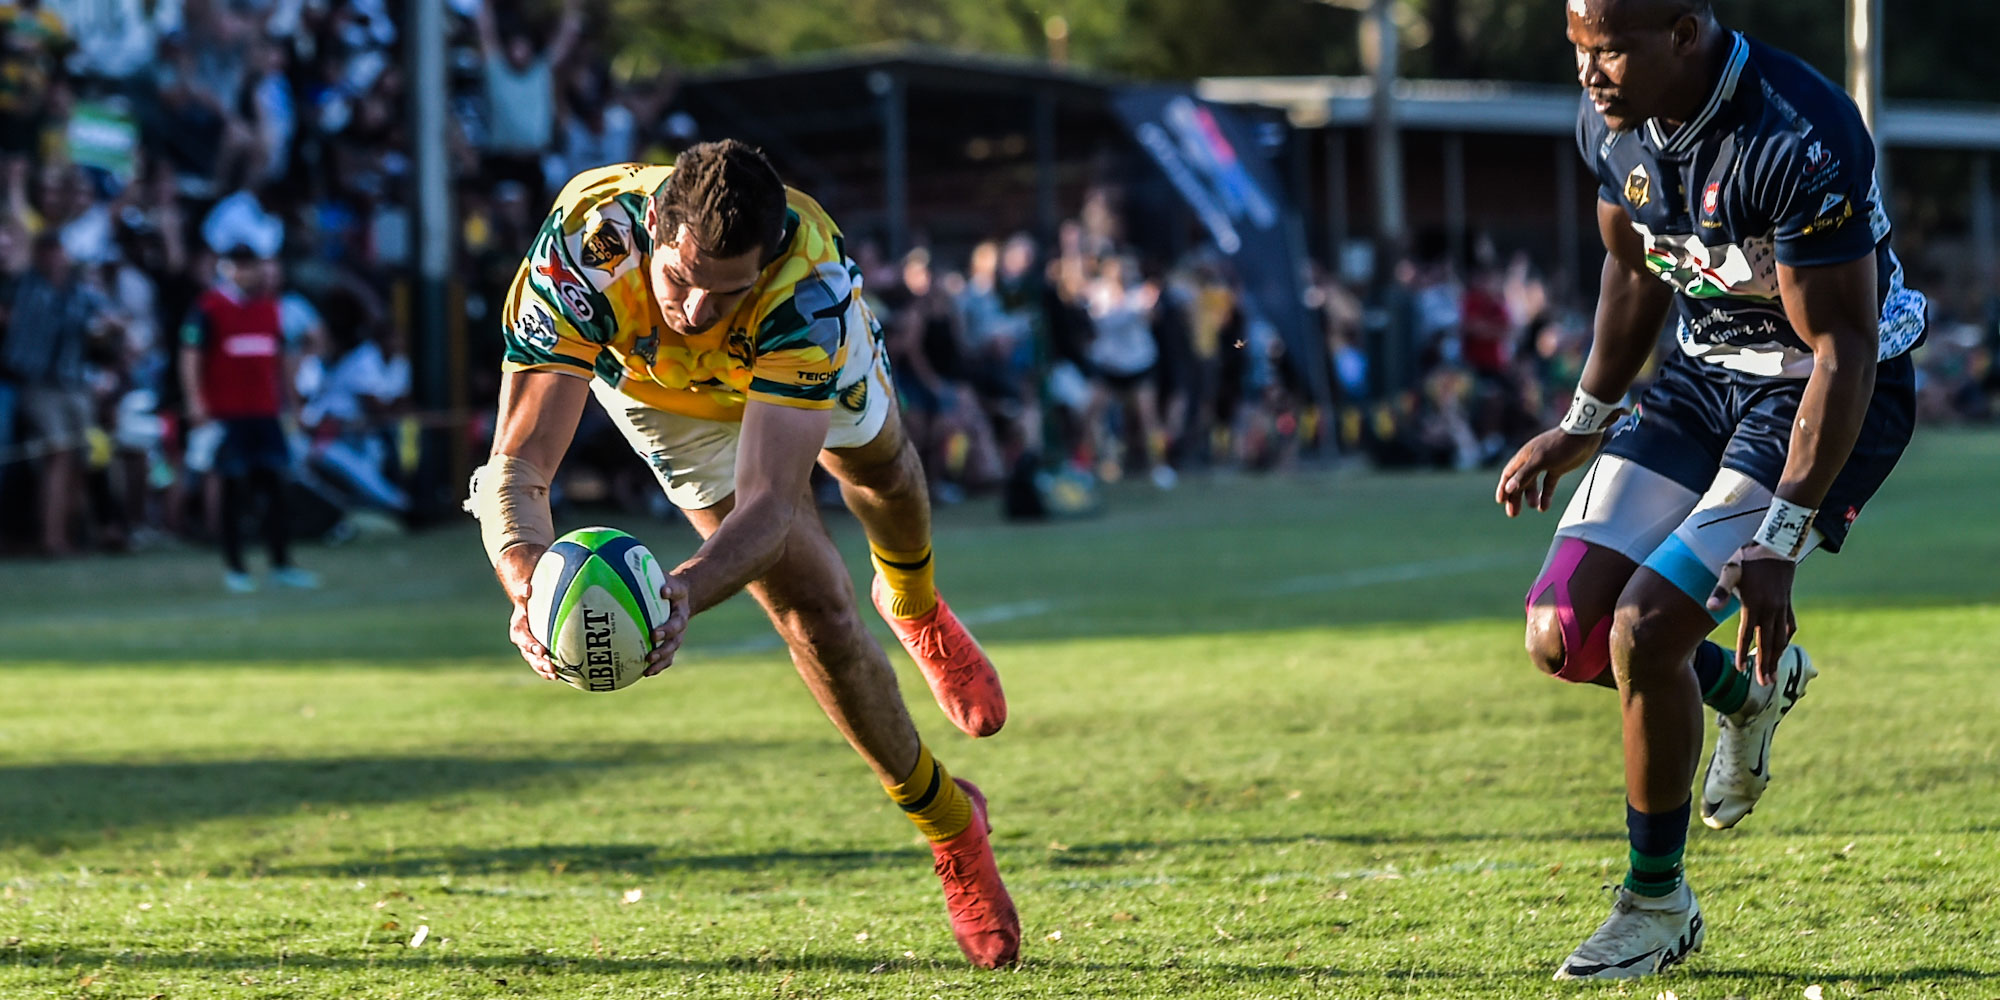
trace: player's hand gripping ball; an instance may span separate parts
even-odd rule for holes
[[[564,534],[539,558],[532,576],[527,610],[530,632],[548,651],[559,678],[581,691],[606,692],[625,688],[646,674],[654,629],[667,621],[672,610],[660,596],[666,582],[664,570],[644,545],[624,532],[606,527],[587,527]]]

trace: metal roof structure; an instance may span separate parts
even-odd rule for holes
[[[1531,135],[1569,135],[1575,130],[1579,94],[1574,87],[1496,82],[1406,79],[1397,82],[1394,92],[1397,121],[1404,129]],[[1227,103],[1263,105],[1282,109],[1296,128],[1356,128],[1368,126],[1374,83],[1367,77],[1303,76],[1205,78],[1197,82],[1197,92],[1206,99]],[[1893,147],[2000,151],[2000,104],[1915,101],[1886,101],[1882,119],[1882,139]]]

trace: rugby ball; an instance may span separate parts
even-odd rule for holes
[[[564,534],[540,558],[531,577],[528,611],[530,632],[547,648],[560,679],[580,690],[599,693],[621,689],[639,680],[648,666],[645,657],[652,647],[651,631],[668,618],[669,609],[659,594],[665,583],[664,570],[644,545],[627,533],[609,527],[587,527]]]

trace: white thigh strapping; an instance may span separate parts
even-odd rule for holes
[[[1636,563],[1644,561],[1688,516],[1697,505],[1698,494],[1660,474],[1615,455],[1602,455],[1590,466],[1572,496],[1555,532],[1556,536],[1574,538],[1617,551]]]
[[[1749,542],[1761,524],[1774,494],[1751,478],[1730,468],[1720,469],[1710,488],[1693,510],[1644,561],[1645,566],[1664,577],[1697,601],[1705,601],[1715,586],[1722,568],[1736,551]],[[1799,558],[1815,550],[1824,539],[1816,528],[1809,532]]]

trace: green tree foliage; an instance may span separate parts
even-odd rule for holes
[[[1183,79],[1205,75],[1352,74],[1360,72],[1358,0],[847,0],[606,0],[594,20],[600,39],[624,64],[642,71],[666,62],[695,67],[733,59],[786,56],[898,42],[1035,58],[1048,55],[1047,23],[1059,15],[1067,24],[1067,56],[1077,66],[1143,79]],[[1564,83],[1571,79],[1571,54],[1563,36],[1563,6],[1555,0],[1405,0],[1400,19],[1406,74]],[[1892,97],[1992,100],[1990,39],[2000,36],[2000,4],[1957,0],[1894,0],[1886,5],[1885,83]],[[1843,73],[1845,0],[1715,0],[1724,21],[1798,54],[1836,79]]]
[[[1409,75],[1480,78],[1563,83],[1573,80],[1570,50],[1564,39],[1562,5],[1551,0],[1406,0],[1417,16],[1402,19],[1422,27],[1405,33],[1405,67]],[[1997,95],[1990,66],[1990,39],[2000,35],[2000,3],[1968,3],[1961,0],[1889,0],[1884,6],[1884,85],[1891,97],[1992,101]],[[1846,0],[1714,0],[1718,15],[1726,24],[1796,54],[1836,80],[1844,80]]]

